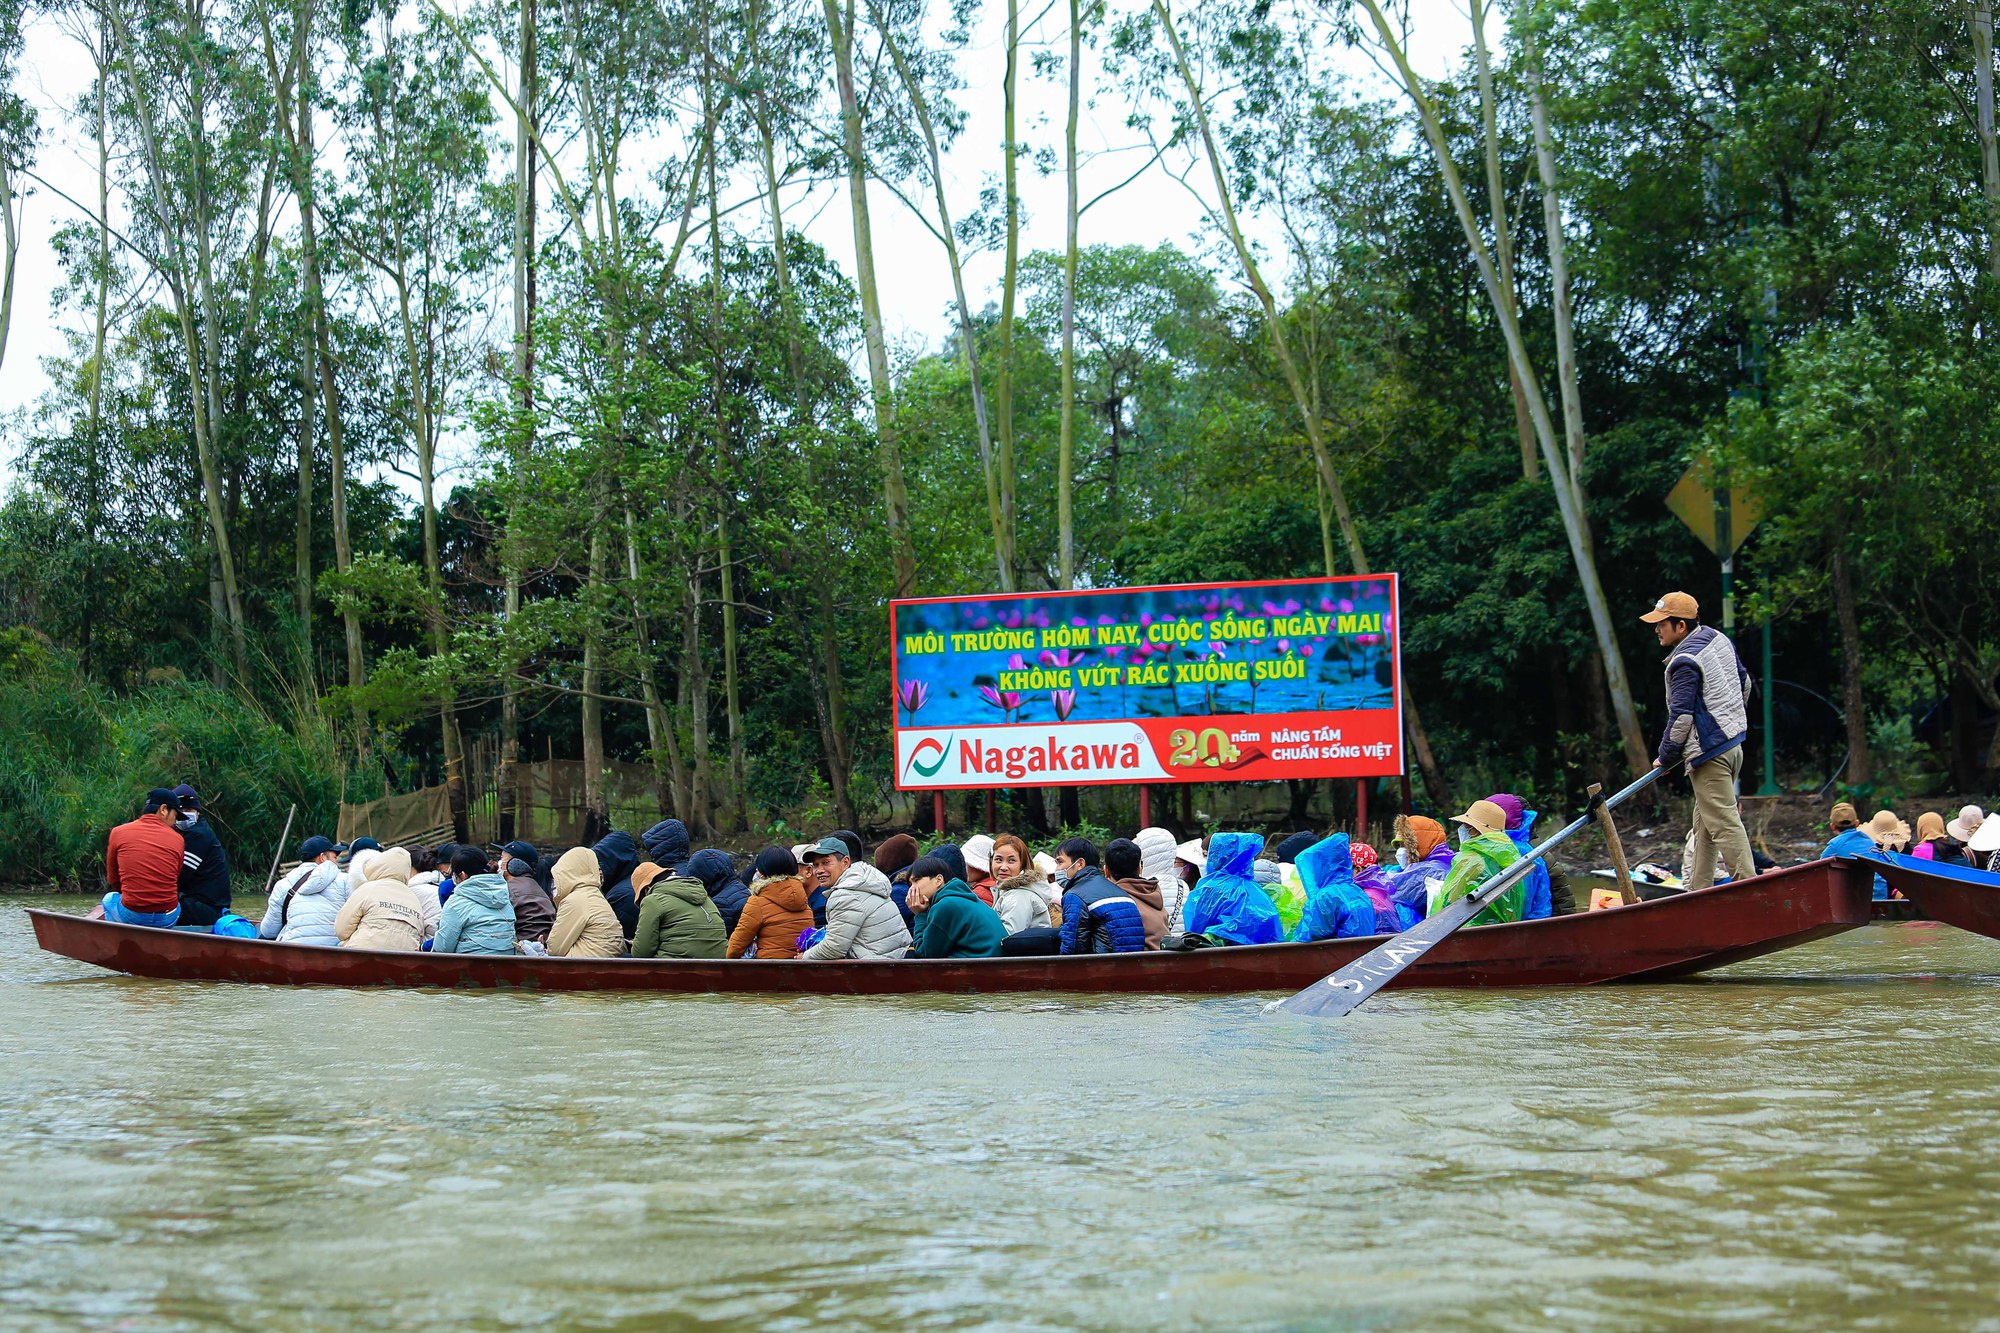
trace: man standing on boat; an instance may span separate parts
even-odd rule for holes
[[[1665,669],[1669,717],[1654,766],[1684,765],[1694,790],[1692,868],[1686,882],[1690,891],[1712,886],[1718,852],[1734,881],[1750,878],[1756,873],[1749,839],[1739,812],[1737,788],[1747,736],[1751,679],[1733,643],[1717,629],[1699,624],[1699,602],[1684,591],[1665,594],[1641,620],[1653,626],[1659,643],[1668,653]]]

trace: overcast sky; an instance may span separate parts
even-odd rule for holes
[[[51,241],[58,227],[82,215],[49,189],[36,189],[26,208],[11,327],[0,377],[0,413],[32,407],[49,385],[41,361],[64,351],[63,325],[81,323],[81,315],[54,306],[60,275]],[[890,338],[902,350],[936,347],[952,327],[950,273],[937,240],[886,189],[870,188],[879,284]],[[63,113],[83,101],[90,89],[90,60],[69,37],[44,18],[29,29],[20,77],[20,90],[41,109],[42,139],[36,169],[56,191],[95,203],[95,147],[90,125]],[[975,206],[981,183],[998,170],[1002,138],[1001,59],[1003,7],[989,4],[961,63],[968,86],[957,95],[969,121],[945,160],[954,211],[961,216]],[[1157,245],[1166,241],[1199,253],[1212,243],[1201,207],[1180,182],[1156,167],[1093,209],[1081,224],[1082,243]],[[823,186],[788,202],[788,216],[851,274],[855,250],[845,187]],[[1469,21],[1449,0],[1417,0],[1412,56],[1424,73],[1441,73],[1465,46]],[[1030,167],[1022,171],[1023,253],[1062,244],[1064,184],[1060,171],[1044,177]],[[1058,78],[1038,78],[1025,58],[1021,80],[1021,135],[1031,146],[1061,147],[1066,91]],[[1086,111],[1079,144],[1086,154],[1133,145],[1123,103],[1111,92]],[[1131,152],[1103,155],[1087,169],[1082,191],[1086,199],[1135,170],[1145,155]],[[976,307],[997,297],[1002,259],[996,250],[968,262],[968,285]],[[1389,91],[1369,62],[1357,56],[1352,62],[1356,82],[1379,96]],[[11,478],[14,444],[9,438],[0,457],[0,477]],[[1061,50],[1060,10],[1052,15],[1046,37]],[[469,465],[461,453],[441,460],[449,470]],[[738,214],[746,227],[765,225],[747,212]]]

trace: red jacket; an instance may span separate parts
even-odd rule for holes
[[[181,833],[149,814],[114,828],[109,835],[106,856],[106,877],[110,888],[119,893],[124,907],[133,912],[162,913],[174,910],[179,904],[178,886],[185,845]]]

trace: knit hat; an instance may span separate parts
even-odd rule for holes
[[[1985,820],[1986,816],[1982,808],[1975,804],[1969,804],[1961,808],[1956,819],[1947,824],[1946,830],[1949,835],[1959,841],[1969,843],[1971,838]]]
[[[1290,835],[1278,844],[1272,853],[1275,860],[1282,864],[1296,863],[1298,855],[1319,840],[1318,835],[1310,831],[1299,831]]]
[[[944,861],[951,869],[951,877],[963,882],[967,882],[967,864],[961,848],[956,844],[942,843],[928,850],[926,855]]]
[[[1507,815],[1506,829],[1511,830],[1519,828],[1525,816],[1526,804],[1519,796],[1509,793],[1495,793],[1486,799],[1503,810]]]
[[[1945,822],[1942,815],[1936,812],[1925,812],[1920,814],[1916,825],[1915,842],[1924,843],[1936,838],[1945,836]]]
[[[1349,849],[1350,861],[1353,869],[1357,875],[1379,866],[1379,857],[1375,849],[1369,844],[1351,841]]]
[[[888,838],[877,848],[874,859],[875,868],[890,877],[914,864],[921,854],[920,847],[916,839],[908,833],[899,833]]]
[[[991,869],[992,852],[995,845],[994,838],[985,834],[977,834],[963,841],[961,849],[967,869],[978,871],[983,875],[990,875]]]
[[[1829,815],[1829,825],[1836,830],[1841,830],[1858,827],[1861,821],[1854,805],[1848,802],[1838,802],[1832,808]]]
[[[795,876],[798,872],[797,860],[787,848],[780,846],[768,846],[757,854],[753,868],[756,875],[771,878],[783,878]]]
[[[1480,800],[1472,803],[1465,812],[1453,817],[1453,822],[1468,826],[1476,835],[1505,832],[1507,816],[1504,809],[1490,800]]]

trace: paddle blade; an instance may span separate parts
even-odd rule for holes
[[[1457,900],[1442,911],[1422,921],[1292,997],[1268,1003],[1263,1012],[1318,1017],[1341,1017],[1352,1011],[1486,906],[1492,895],[1476,894]]]

